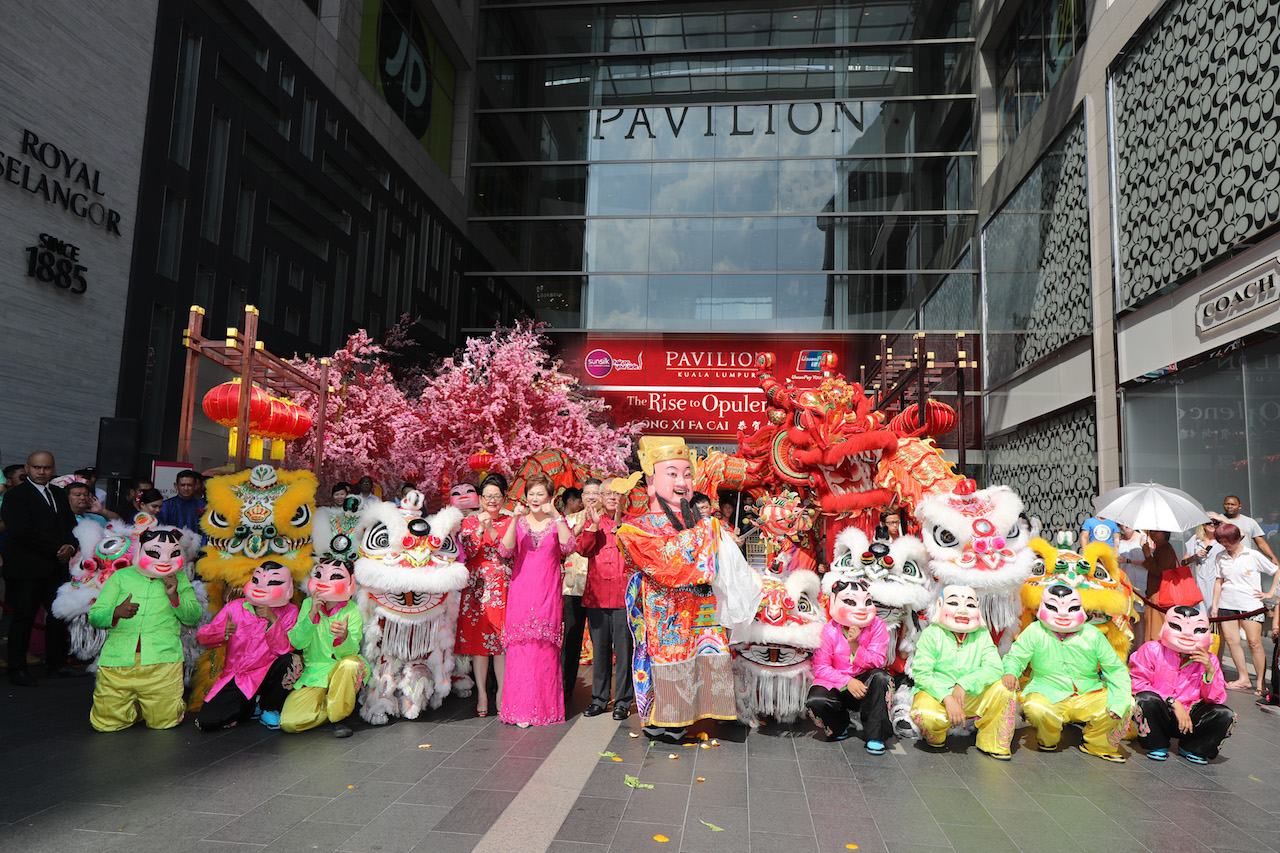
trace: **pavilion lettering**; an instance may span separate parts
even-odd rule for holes
[[[607,133],[627,139],[655,139],[668,134],[674,139],[682,134],[708,137],[790,134],[808,136],[823,131],[840,134],[847,127],[859,133],[864,130],[865,106],[861,101],[849,103],[838,101],[780,104],[681,107],[605,108],[593,110],[593,139],[604,140]]]
[[[98,200],[106,195],[101,186],[101,173],[79,157],[74,156],[54,143],[40,138],[36,133],[24,128],[17,157],[0,151],[0,175],[5,183],[18,187],[106,231],[119,237],[120,213]]]

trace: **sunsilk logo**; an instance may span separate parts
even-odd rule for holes
[[[587,354],[584,360],[584,367],[587,374],[592,377],[598,379],[606,376],[613,370],[613,360],[609,352],[603,349],[596,349]]]
[[[796,367],[796,372],[807,373],[817,373],[823,370],[822,364],[824,356],[828,355],[830,351],[826,350],[804,350],[799,352]]]

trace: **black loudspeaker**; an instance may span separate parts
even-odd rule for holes
[[[99,478],[118,479],[126,479],[136,476],[135,467],[137,463],[139,427],[139,418],[100,418],[99,434],[96,461],[96,470]]]

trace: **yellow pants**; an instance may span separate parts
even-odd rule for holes
[[[1016,701],[1014,693],[1006,689],[998,679],[979,695],[967,695],[963,710],[966,718],[977,718],[977,748],[988,754],[1009,755],[1016,719]],[[909,716],[921,731],[924,738],[931,746],[942,746],[951,725],[943,705],[927,692],[921,691],[915,694]]]
[[[136,652],[134,666],[99,666],[89,720],[94,729],[101,732],[120,731],[133,726],[141,714],[146,726],[155,729],[165,729],[177,726],[184,719],[183,684],[183,663],[177,662],[142,665],[140,652]]]
[[[354,709],[357,694],[364,672],[364,664],[359,656],[351,655],[340,659],[331,671],[327,687],[295,687],[285,701],[281,714],[280,726],[284,732],[298,732],[312,729],[326,722],[338,722],[350,715]]]
[[[1118,719],[1111,717],[1106,708],[1107,693],[1105,689],[1074,695],[1058,703],[1051,703],[1040,693],[1025,694],[1022,698],[1023,711],[1027,719],[1036,729],[1038,741],[1041,747],[1051,749],[1058,745],[1064,725],[1069,722],[1084,723],[1083,742],[1098,753],[1119,755],[1118,745],[1129,725],[1130,713],[1126,712]]]

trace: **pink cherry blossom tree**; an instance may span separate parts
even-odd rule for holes
[[[362,329],[332,356],[322,483],[353,481],[366,474],[385,487],[412,480],[429,496],[445,490],[450,484],[475,477],[468,464],[471,455],[486,450],[495,456],[490,469],[512,476],[529,455],[548,448],[561,449],[590,468],[623,472],[641,426],[635,423],[613,424],[607,403],[585,392],[576,378],[564,372],[560,361],[552,357],[540,323],[522,322],[511,328],[499,328],[486,337],[468,338],[464,348],[430,368],[395,372],[387,364],[388,348],[396,348],[405,336],[400,326],[379,346]],[[314,432],[291,444],[288,464],[305,467],[313,452]],[[315,416],[318,402],[313,394],[298,394],[295,399]],[[305,373],[319,377],[318,360],[294,361]]]

